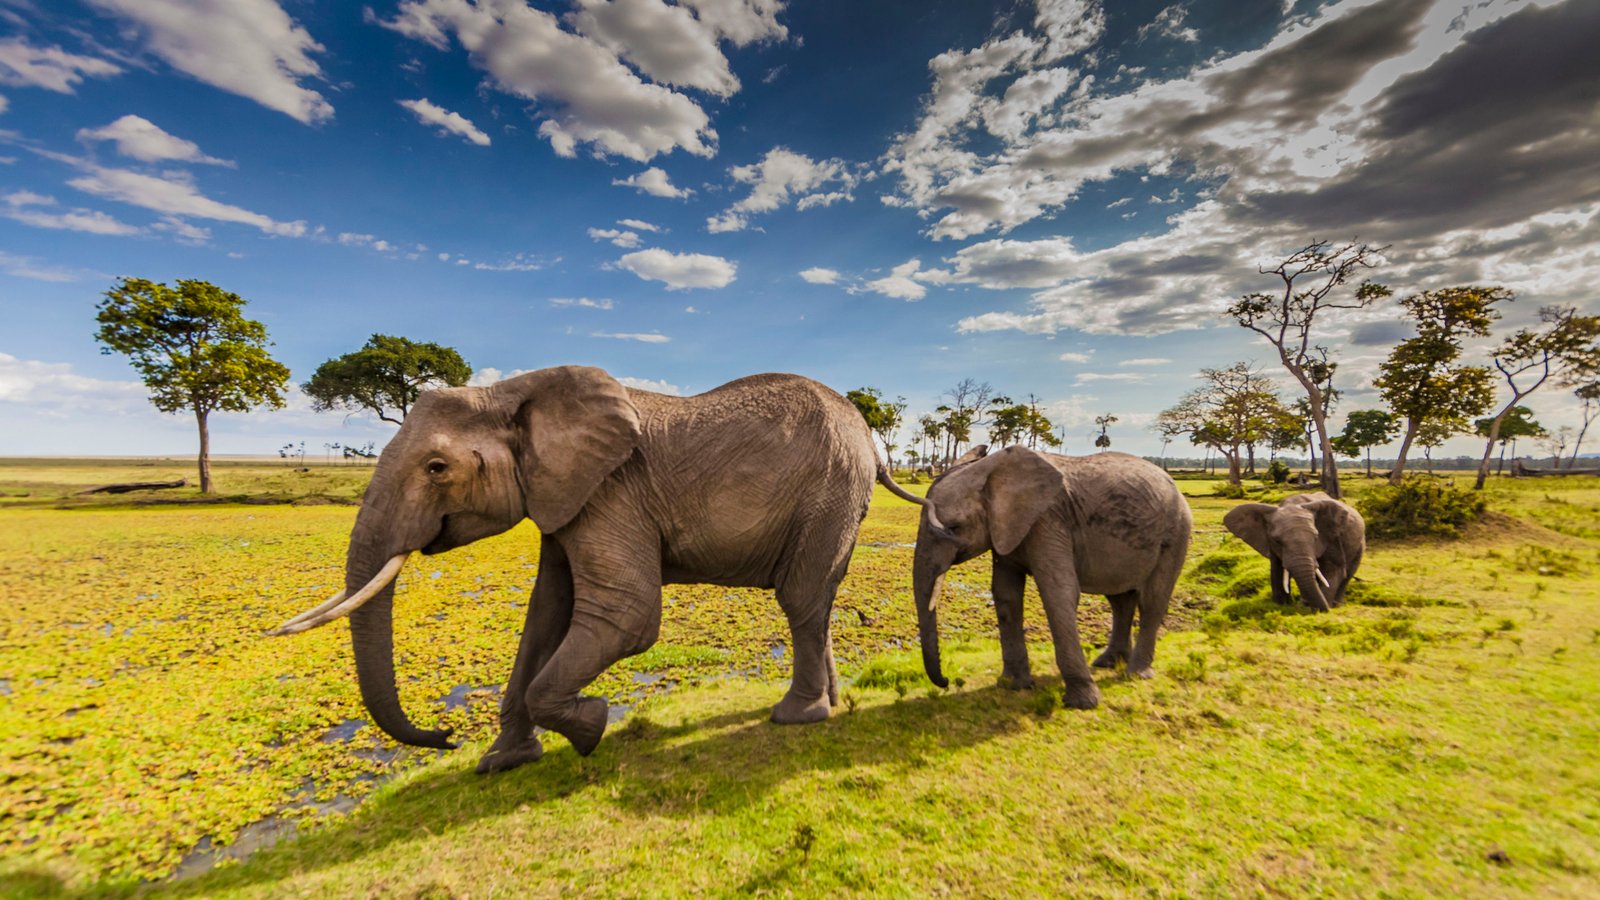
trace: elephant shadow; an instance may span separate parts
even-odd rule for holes
[[[462,747],[451,766],[406,778],[369,800],[352,816],[261,852],[244,864],[166,886],[178,896],[205,896],[353,861],[398,841],[414,840],[420,831],[437,834],[509,814],[525,814],[584,790],[599,790],[608,802],[631,812],[684,817],[733,811],[759,802],[773,790],[794,779],[810,778],[823,790],[849,789],[852,768],[889,765],[891,772],[922,767],[952,751],[968,748],[1025,729],[1024,720],[1038,715],[1034,692],[1014,692],[995,686],[943,693],[923,693],[838,712],[828,720],[804,726],[782,726],[769,723],[771,704],[784,687],[774,683],[752,707],[748,689],[730,693],[721,704],[713,693],[710,709],[671,724],[656,721],[648,704],[612,729],[593,756],[581,758],[566,744],[553,745],[542,760],[499,775],[481,776],[473,772],[474,760],[487,744]],[[1040,677],[1040,687],[1060,680]],[[1054,715],[1076,715],[1056,708]]]

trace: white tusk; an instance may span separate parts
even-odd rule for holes
[[[930,612],[936,611],[943,591],[943,578],[935,583],[931,590],[928,608]]]
[[[280,629],[304,621],[335,607],[347,597],[347,591],[341,588],[332,598],[313,609],[307,611],[287,621]]]
[[[1285,594],[1293,595],[1292,593],[1290,574],[1288,570],[1284,568],[1283,575],[1283,587]]]
[[[1331,586],[1330,584],[1323,574],[1319,569],[1314,569],[1316,579],[1319,581],[1322,586],[1326,588]]]
[[[291,620],[268,634],[274,636],[293,634],[314,628],[346,615],[366,602],[386,587],[396,577],[409,554],[401,553],[389,559],[383,567],[361,590],[334,606],[327,603],[310,614]]]

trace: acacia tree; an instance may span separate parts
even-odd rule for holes
[[[1418,293],[1403,298],[1399,303],[1416,324],[1418,334],[1398,344],[1380,366],[1380,375],[1372,382],[1392,411],[1406,420],[1401,446],[1390,479],[1391,485],[1401,483],[1408,453],[1423,424],[1430,419],[1465,421],[1488,410],[1494,398],[1489,369],[1459,364],[1465,336],[1488,336],[1490,323],[1499,317],[1493,305],[1510,294],[1503,289],[1466,286]]]
[[[989,406],[993,391],[989,383],[966,378],[944,392],[948,402],[935,410],[943,415],[942,423],[945,440],[944,465],[948,466],[970,440],[972,428],[985,424],[981,418],[982,412]]]
[[[290,370],[269,355],[266,326],[241,314],[246,301],[203,280],[178,280],[176,288],[144,279],[125,278],[104,293],[105,299],[97,307],[97,339],[103,346],[102,352],[126,354],[150,391],[151,404],[164,413],[193,412],[199,432],[198,473],[201,493],[213,492],[209,453],[208,416],[215,411],[242,412],[261,406],[281,409]]]
[[[301,388],[312,399],[314,410],[323,411],[339,408],[370,411],[383,421],[400,425],[422,391],[440,387],[458,387],[466,384],[473,371],[456,350],[434,343],[416,342],[403,337],[374,334],[360,350],[325,361]]]
[[[1240,362],[1226,369],[1201,369],[1203,384],[1187,393],[1178,403],[1158,414],[1155,429],[1163,435],[1189,434],[1192,443],[1213,448],[1229,462],[1228,482],[1235,485],[1242,484],[1241,448],[1253,441],[1260,441],[1273,422],[1289,413],[1265,379],[1247,363]]]
[[[1573,393],[1582,401],[1582,414],[1581,425],[1574,442],[1572,453],[1568,461],[1568,468],[1574,467],[1585,435],[1591,423],[1596,417],[1600,417],[1600,379],[1580,385]]]
[[[902,424],[904,411],[907,405],[904,397],[899,397],[893,402],[885,401],[877,388],[863,387],[846,393],[846,397],[854,403],[863,416],[869,428],[882,444],[889,464],[893,465],[894,436]]]
[[[1328,347],[1313,342],[1319,314],[1333,309],[1361,309],[1392,292],[1386,286],[1362,282],[1348,299],[1342,299],[1334,292],[1361,271],[1379,265],[1384,248],[1354,242],[1335,247],[1325,240],[1305,245],[1272,268],[1259,269],[1260,274],[1277,276],[1283,286],[1277,294],[1251,293],[1234,302],[1227,311],[1240,325],[1263,336],[1276,349],[1282,366],[1298,381],[1308,398],[1308,409],[1323,458],[1323,490],[1336,499],[1342,496],[1326,421],[1332,404],[1332,380],[1337,364],[1330,360]]]
[[[1108,434],[1109,425],[1116,423],[1120,418],[1112,414],[1108,413],[1095,417],[1094,422],[1101,429],[1093,445],[1103,451],[1111,448],[1111,440]]]
[[[1575,307],[1550,306],[1540,310],[1540,319],[1545,327],[1541,330],[1521,329],[1509,336],[1493,354],[1492,362],[1511,392],[1511,397],[1491,419],[1486,436],[1487,440],[1475,483],[1475,489],[1482,489],[1487,479],[1491,456],[1503,418],[1523,400],[1554,376],[1570,384],[1581,380],[1582,373],[1600,368],[1600,316],[1578,315]]]
[[[1357,410],[1348,414],[1343,433],[1332,440],[1333,449],[1342,455],[1352,458],[1358,457],[1364,449],[1366,457],[1366,476],[1371,478],[1371,447],[1389,443],[1399,434],[1400,424],[1396,416],[1385,410]]]
[[[1533,419],[1533,410],[1526,406],[1517,406],[1502,417],[1498,437],[1500,451],[1496,474],[1503,472],[1506,446],[1509,442],[1514,450],[1516,441],[1521,438],[1535,438],[1544,436],[1547,432],[1542,425]],[[1474,433],[1480,437],[1488,437],[1491,418],[1480,418],[1475,421]]]

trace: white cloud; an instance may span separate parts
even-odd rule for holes
[[[142,228],[122,222],[101,211],[77,209],[60,212],[48,212],[26,206],[11,205],[0,211],[0,216],[34,227],[56,230],[66,230],[103,235],[124,236],[142,233]]]
[[[590,336],[593,337],[642,342],[643,343],[660,344],[670,342],[671,338],[658,332],[644,333],[627,333],[591,332]]]
[[[864,289],[887,296],[908,301],[917,301],[926,296],[927,290],[925,286],[914,280],[921,266],[920,260],[912,259],[892,269],[890,275],[880,279],[868,281],[864,284]]]
[[[717,34],[694,16],[687,7],[668,5],[660,0],[576,0],[577,9],[566,18],[575,29],[634,65],[655,82],[699,89],[720,97],[726,97],[737,91],[740,84],[717,45]]]
[[[69,53],[57,47],[33,47],[19,37],[0,40],[0,85],[40,87],[60,93],[73,94],[74,87],[88,77],[107,77],[121,73],[122,67],[101,59]],[[4,111],[5,105],[0,97],[0,111]]]
[[[5,113],[9,105],[9,101],[4,95],[0,95],[0,114]]]
[[[658,233],[663,232],[661,228],[649,222],[637,219],[629,218],[618,220],[617,223],[631,230],[653,233]]]
[[[1059,360],[1072,363],[1085,364],[1090,361],[1093,351],[1087,352],[1066,352],[1059,355]]]
[[[21,359],[0,351],[0,404],[41,407],[63,414],[70,412],[126,412],[131,410],[148,409],[147,390],[140,381],[113,381],[82,376],[74,372],[70,364]]]
[[[125,170],[88,166],[89,174],[68,181],[68,185],[85,192],[174,216],[203,218],[252,225],[269,234],[296,237],[304,235],[306,228],[304,221],[280,222],[267,216],[214,200],[199,193],[190,179],[182,173],[171,173],[165,178]]]
[[[662,380],[654,380],[625,376],[616,376],[617,381],[627,387],[674,396],[682,396],[681,387]]]
[[[607,48],[593,40],[563,29],[556,16],[517,0],[406,0],[383,26],[442,50],[448,48],[451,34],[467,50],[473,65],[489,73],[495,88],[538,103],[544,119],[538,130],[560,156],[575,156],[579,145],[590,145],[596,154],[620,156],[642,162],[679,148],[698,156],[712,156],[716,135],[705,112],[693,100],[666,87],[644,81]]]
[[[777,21],[777,15],[784,10],[784,0],[680,0],[681,4],[694,10],[698,19],[737,46],[744,46],[750,43],[765,40],[781,40],[789,36],[786,27]]]
[[[1122,360],[1118,364],[1119,366],[1128,367],[1161,366],[1173,362],[1171,358],[1157,357],[1145,357],[1141,358],[1134,358]]]
[[[1194,44],[1199,38],[1198,32],[1191,27],[1184,27],[1188,9],[1181,5],[1173,5],[1160,11],[1154,20],[1140,27],[1137,32],[1138,41],[1142,41],[1153,35]]]
[[[619,259],[617,265],[643,279],[664,282],[669,289],[710,288],[723,288],[735,280],[737,264],[721,257],[694,253],[675,253],[655,248],[629,253]]]
[[[801,271],[799,274],[802,279],[811,284],[832,285],[839,282],[841,275],[838,271],[821,267],[814,267]]]
[[[211,239],[212,233],[208,228],[200,227],[174,217],[164,217],[160,222],[154,223],[150,228],[171,234],[181,243],[195,245],[207,243]],[[229,253],[236,258],[243,258],[238,255]]]
[[[87,0],[92,5],[135,25],[147,49],[180,71],[223,90],[243,96],[309,125],[333,117],[333,108],[319,93],[301,85],[302,80],[322,78],[322,71],[312,56],[325,50],[273,0]]]
[[[729,173],[736,182],[751,185],[751,192],[722,213],[707,220],[707,230],[713,233],[738,231],[748,227],[750,214],[771,212],[793,200],[800,210],[853,198],[852,191],[860,179],[845,162],[837,159],[818,161],[782,147],[771,149],[757,164],[732,168]],[[835,190],[821,190],[831,186]]]
[[[551,306],[561,308],[586,308],[600,310],[610,310],[614,308],[614,301],[608,298],[593,299],[586,297],[578,297],[576,298],[550,298],[549,302]]]
[[[108,281],[112,276],[92,270],[67,268],[40,261],[32,257],[14,255],[0,249],[0,270],[10,276],[54,283],[63,283],[87,280]]]
[[[413,112],[421,123],[437,126],[442,134],[452,134],[462,137],[472,143],[481,146],[489,146],[491,142],[488,135],[460,114],[443,109],[425,98],[397,101],[401,106]]]
[[[641,246],[640,236],[636,232],[616,229],[588,228],[587,233],[592,240],[608,240],[615,246],[626,249],[634,249]]]
[[[1110,382],[1147,383],[1149,379],[1148,375],[1141,373],[1080,373],[1076,378],[1074,385],[1081,385],[1096,382]]]
[[[518,253],[509,258],[497,263],[476,262],[471,264],[474,269],[482,271],[515,272],[525,272],[538,271],[559,260],[559,257],[549,258],[527,253]],[[466,265],[470,262],[463,258],[457,258],[456,265]]]
[[[85,143],[112,141],[121,155],[147,162],[175,161],[233,167],[234,163],[204,154],[195,143],[172,135],[142,117],[130,114],[121,117],[107,125],[92,129],[80,129],[76,134],[76,140]]]
[[[681,189],[673,186],[666,172],[658,167],[651,167],[641,172],[623,179],[613,179],[612,185],[633,187],[640,192],[670,199],[686,198],[694,193],[692,189]]]

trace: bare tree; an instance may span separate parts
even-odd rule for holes
[[[1251,293],[1234,302],[1227,310],[1241,325],[1265,337],[1275,349],[1283,366],[1299,383],[1309,399],[1309,411],[1323,459],[1323,488],[1332,498],[1342,496],[1326,420],[1332,402],[1331,385],[1337,363],[1330,361],[1328,348],[1312,341],[1319,312],[1336,309],[1361,309],[1392,292],[1385,286],[1363,281],[1349,299],[1339,299],[1334,293],[1360,271],[1378,266],[1385,248],[1354,242],[1335,247],[1323,240],[1304,246],[1275,266],[1257,270],[1264,275],[1275,275],[1282,283],[1281,294]]]
[[[1568,468],[1574,467],[1586,433],[1592,421],[1600,415],[1600,381],[1592,381],[1579,387],[1573,392],[1582,402],[1582,414],[1581,427],[1576,436],[1568,463]]]
[[[1488,476],[1494,445],[1498,440],[1502,420],[1529,395],[1555,375],[1570,384],[1581,381],[1586,371],[1600,366],[1600,349],[1595,345],[1600,336],[1600,316],[1580,316],[1574,307],[1551,306],[1541,309],[1540,318],[1545,328],[1538,331],[1522,328],[1507,338],[1493,353],[1492,361],[1511,393],[1510,398],[1490,420],[1486,445],[1477,473],[1475,489],[1483,489]]]

